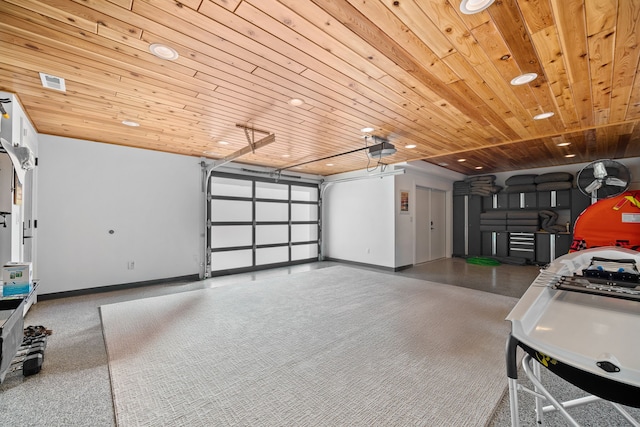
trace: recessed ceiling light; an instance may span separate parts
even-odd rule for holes
[[[334,164],[332,163],[327,163],[326,166],[334,166]]]
[[[361,132],[365,133],[369,133],[374,131],[374,128],[372,127],[365,127],[361,129]]]
[[[557,145],[558,147],[562,147],[571,145],[571,143],[569,142],[561,142],[563,143],[558,143]]]
[[[283,158],[287,158],[291,156],[288,154],[283,154],[282,156]]]
[[[526,73],[512,79],[510,83],[515,86],[516,85],[523,85],[528,83],[536,79],[539,76],[535,73]]]
[[[293,106],[300,106],[304,104],[304,101],[301,99],[297,98],[293,98],[289,100],[288,103]]]
[[[532,118],[535,120],[540,120],[552,117],[555,114],[552,112],[546,112],[537,115]]]
[[[481,166],[476,166],[475,168],[476,170],[480,170],[484,168]]]
[[[409,144],[405,146],[405,148],[410,149],[416,148],[416,144]]]
[[[467,14],[474,14],[480,12],[485,9],[489,7],[495,0],[463,0],[460,5],[460,9],[462,13]]]
[[[229,145],[229,142],[221,140],[222,141],[218,141],[218,144],[223,145]]]
[[[139,127],[140,125],[139,123],[134,121],[128,120],[123,120],[121,123],[124,125],[132,127]]]
[[[569,158],[572,158],[576,156],[576,154],[568,154],[563,157]]]
[[[459,162],[464,162],[467,160],[463,158],[456,160]]]
[[[163,44],[158,43],[154,43],[149,46],[149,50],[152,54],[161,59],[168,60],[176,60],[179,56],[176,50],[170,47]]]

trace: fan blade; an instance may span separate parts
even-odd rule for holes
[[[615,186],[624,187],[627,185],[627,182],[615,177],[607,177],[605,180],[605,184],[607,185],[611,185]]]
[[[591,193],[601,188],[602,186],[602,180],[597,179],[593,181],[585,188],[585,192],[587,193]]]
[[[603,162],[598,162],[593,164],[593,174],[595,178],[600,179],[601,179],[607,176],[607,171],[605,166]]]

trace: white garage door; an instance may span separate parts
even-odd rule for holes
[[[213,173],[210,179],[207,214],[208,270],[212,276],[296,264],[318,260],[319,242],[319,189],[317,184],[293,182],[256,177],[249,177],[225,173]]]

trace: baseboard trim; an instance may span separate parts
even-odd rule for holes
[[[41,301],[63,298],[109,292],[113,291],[137,288],[140,287],[158,285],[172,282],[187,281],[196,281],[200,280],[198,273],[197,274],[189,275],[170,278],[157,279],[145,281],[127,283],[123,284],[111,285],[89,288],[67,291],[42,294],[38,294],[37,299]]]
[[[375,264],[371,264],[353,261],[340,259],[338,258],[324,257],[324,261],[330,261],[348,264],[356,266],[371,268],[391,272],[395,272],[403,270],[412,267],[412,265],[409,265],[397,267],[392,267],[380,266]]]

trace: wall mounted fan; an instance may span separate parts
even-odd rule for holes
[[[628,189],[631,178],[630,172],[626,166],[619,162],[613,160],[605,159],[595,161],[584,167],[577,175],[577,185],[581,192],[591,198],[600,199],[611,197],[622,193]]]

